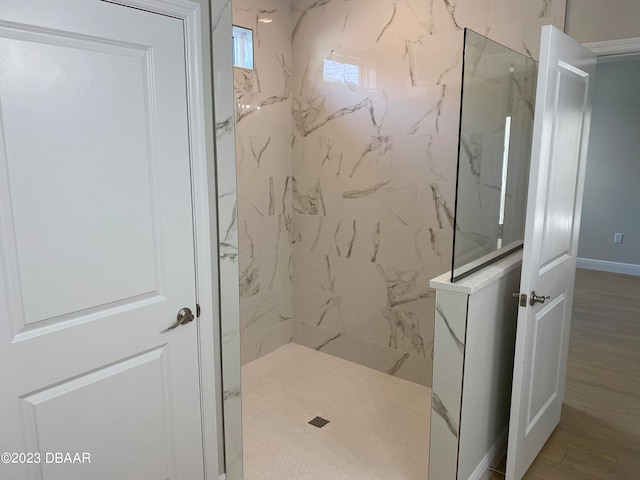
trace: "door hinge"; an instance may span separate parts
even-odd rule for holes
[[[199,304],[196,304],[196,317],[199,318],[201,314],[201,309]]]

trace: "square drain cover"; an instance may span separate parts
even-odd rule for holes
[[[318,416],[308,422],[309,424],[314,426],[318,428],[322,428],[323,427],[327,424],[331,422],[321,417]]]

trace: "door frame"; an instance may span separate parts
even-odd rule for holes
[[[634,38],[630,38],[624,39],[603,41],[584,43],[583,45],[591,50],[599,57],[605,57],[611,55],[629,54],[640,53],[640,37],[636,37]]]
[[[202,420],[203,459],[205,480],[224,478],[222,467],[218,454],[222,439],[219,435],[220,413],[216,407],[221,399],[219,362],[221,345],[219,332],[216,328],[220,321],[219,282],[219,264],[213,249],[211,226],[217,224],[217,212],[214,204],[210,206],[209,198],[216,198],[215,185],[209,183],[206,144],[204,76],[208,74],[203,67],[203,52],[202,37],[201,24],[201,4],[188,0],[101,0],[106,2],[139,9],[176,18],[182,20],[184,28],[189,142],[192,194],[196,284],[196,300],[201,312],[197,321],[200,391],[200,400]]]

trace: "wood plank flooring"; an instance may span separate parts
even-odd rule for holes
[[[640,480],[640,277],[577,269],[565,400],[560,423],[525,476],[525,480]],[[500,480],[502,476],[493,473],[490,480]]]

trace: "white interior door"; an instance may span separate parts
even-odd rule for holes
[[[183,20],[95,0],[17,0],[0,2],[0,382],[0,452],[37,453],[0,466],[0,479],[93,480],[203,479],[203,461],[196,321],[165,332],[183,306],[196,312],[196,294]],[[84,463],[54,463],[56,454],[81,454]]]
[[[596,58],[593,53],[553,27],[547,26],[542,29],[541,49],[536,100],[531,166],[521,281],[521,300],[518,316],[511,413],[509,432],[506,480],[520,480],[559,422],[564,394],[578,240]],[[532,304],[533,292],[539,297],[550,297]],[[524,306],[522,294],[527,296]]]

